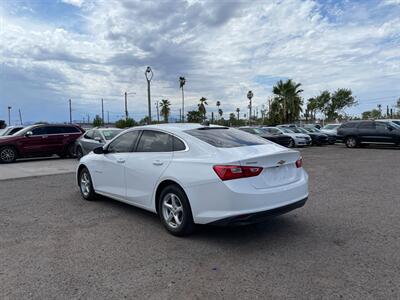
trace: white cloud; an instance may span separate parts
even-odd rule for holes
[[[152,84],[153,100],[168,97],[173,105],[173,111],[176,115],[180,107],[180,97],[177,78],[183,74],[187,79],[186,92],[188,105],[194,107],[201,96],[209,98],[209,105],[215,110],[216,99],[221,101],[224,112],[228,113],[238,107],[244,112],[247,106],[246,93],[248,89],[254,90],[256,106],[265,103],[274,82],[280,78],[291,78],[303,84],[304,96],[309,98],[324,89],[351,88],[360,98],[360,109],[369,108],[362,98],[384,97],[400,93],[399,51],[400,21],[395,9],[389,14],[376,18],[373,13],[363,9],[363,13],[350,18],[351,10],[335,6],[324,10],[333,11],[332,16],[341,20],[334,21],[325,13],[322,5],[310,0],[306,1],[292,0],[267,2],[255,1],[250,5],[246,2],[191,1],[175,0],[158,2],[142,1],[110,1],[87,3],[81,12],[86,24],[77,32],[55,27],[45,22],[23,21],[7,16],[0,37],[0,62],[7,66],[7,72],[17,69],[27,74],[29,80],[38,83],[34,91],[40,96],[41,91],[37,86],[53,93],[49,102],[61,103],[71,96],[75,101],[77,115],[99,112],[98,101],[102,96],[115,117],[123,112],[122,92],[126,90],[136,92],[135,96],[130,97],[130,110],[137,119],[146,112],[146,87],[144,72],[147,65],[151,65],[155,74]],[[33,89],[21,80],[21,89]],[[371,15],[365,20],[365,13]],[[35,78],[36,71],[41,77]]]
[[[60,1],[66,4],[72,5],[77,7],[81,7],[84,1],[85,0],[62,0]]]

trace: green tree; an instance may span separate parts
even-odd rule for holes
[[[102,126],[103,122],[102,118],[98,115],[97,114],[93,120],[93,125],[94,127],[98,127]]]
[[[198,105],[198,109],[202,116],[203,116],[203,120],[207,119],[206,118],[206,109],[205,105],[208,105],[207,100],[205,97],[202,97],[199,101],[201,102]]]
[[[188,111],[187,114],[187,122],[192,123],[202,123],[203,119],[203,114],[198,110],[194,110],[192,111]]]
[[[117,121],[116,120],[115,126],[118,128],[126,128],[133,127],[138,125],[136,121],[135,120],[131,118],[126,118],[128,119],[121,119]]]
[[[300,95],[303,91],[300,87],[302,85],[299,83],[295,83],[292,79],[288,79],[285,83],[281,80],[275,85],[272,90],[274,95],[275,95],[274,100],[277,111],[281,113],[283,122],[292,122],[299,119],[302,108],[303,101]]]
[[[381,114],[381,113],[378,109],[374,109],[370,111],[366,111],[362,113],[362,119],[366,120],[371,119],[376,119],[380,118]]]
[[[331,96],[330,92],[327,90],[323,91],[322,90],[321,94],[316,97],[315,98],[317,109],[319,111],[325,116],[325,120],[326,119],[329,109],[330,106]]]
[[[170,112],[170,106],[171,104],[168,99],[163,99],[160,104],[161,111],[160,111],[162,116],[163,116],[165,124],[166,123],[168,123],[168,119]]]
[[[307,101],[307,106],[306,111],[307,111],[310,118],[310,119],[315,121],[316,117],[316,112],[318,108],[318,104],[316,99],[314,98],[309,98]]]
[[[327,114],[328,119],[332,120],[337,118],[338,116],[345,108],[353,106],[357,104],[357,102],[353,96],[351,91],[352,90],[343,88],[335,91],[332,95],[331,100],[328,107]]]

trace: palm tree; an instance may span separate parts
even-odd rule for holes
[[[237,116],[237,120],[241,119],[239,118],[240,108],[236,108]]]
[[[170,112],[170,106],[171,104],[168,99],[162,99],[159,105],[161,109],[161,115],[163,116],[165,124],[166,123],[168,123],[168,119]]]
[[[202,114],[203,118],[204,121],[206,118],[206,110],[205,105],[208,105],[207,100],[205,97],[203,97],[200,99],[200,103],[198,105],[198,109],[201,114]]]
[[[222,109],[218,109],[218,113],[220,117],[221,120],[223,114],[223,110]]]
[[[222,102],[218,101],[217,100],[216,105],[218,109],[218,112],[221,104],[221,103]]]
[[[179,77],[179,81],[182,94],[182,113],[181,117],[182,117],[181,121],[183,124],[185,120],[184,113],[184,86],[186,82],[186,81],[185,77]]]
[[[304,91],[298,88],[302,85],[301,84],[297,84],[289,78],[285,83],[280,79],[273,88],[273,92],[277,101],[282,108],[283,114],[282,118],[284,122],[291,122],[299,118],[300,114],[302,110],[301,105],[302,107],[302,99],[299,94]]]
[[[308,101],[307,105],[307,109],[309,113],[310,117],[310,119],[315,121],[316,113],[316,112],[318,108],[318,103],[316,98],[309,98]]]

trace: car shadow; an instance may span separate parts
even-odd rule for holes
[[[298,217],[298,212],[292,212],[287,214],[270,218],[263,222],[249,225],[224,226],[202,225],[197,224],[193,233],[189,236],[185,237],[185,239],[196,241],[205,241],[218,244],[222,241],[226,244],[250,243],[255,241],[267,239],[271,241],[281,239],[283,236],[294,235],[298,237],[304,234],[308,225],[306,221]],[[162,230],[168,235],[157,215],[153,213],[137,207],[103,196],[98,196],[98,202],[123,213],[128,218],[132,217],[133,222],[138,221],[146,223],[150,226],[157,227],[157,231]]]
[[[37,157],[21,158],[16,160],[15,163],[20,163],[37,162],[43,161],[60,160],[71,160],[75,159],[76,161],[76,158],[61,158],[61,157],[56,155],[52,155],[52,156],[41,157]]]

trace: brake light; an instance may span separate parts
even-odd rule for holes
[[[298,159],[296,162],[296,166],[297,168],[301,168],[302,166],[302,158]]]
[[[264,168],[260,167],[242,166],[230,165],[217,165],[213,167],[214,170],[221,180],[225,181],[226,180],[230,180],[234,179],[251,177],[258,176]]]

